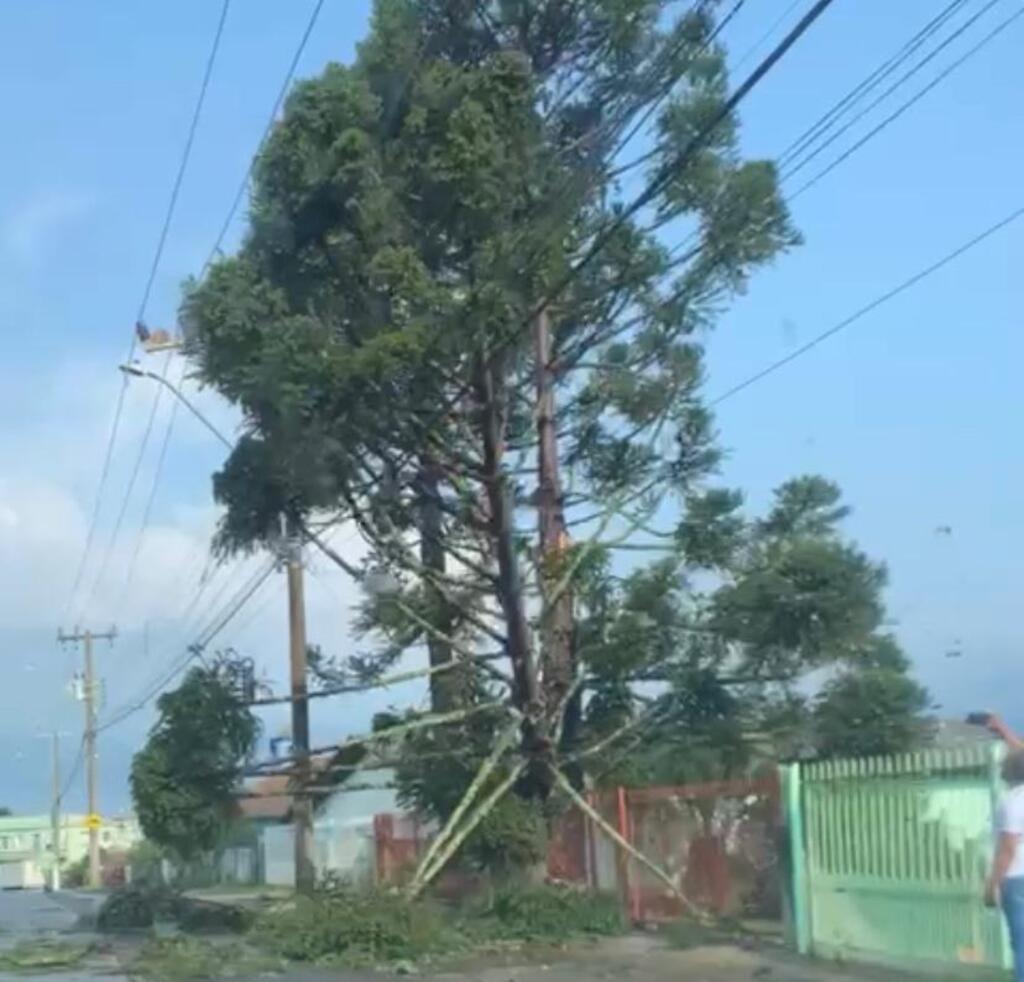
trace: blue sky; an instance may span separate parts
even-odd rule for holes
[[[44,726],[65,729],[68,766],[80,731],[80,709],[62,690],[72,663],[54,644],[82,544],[124,355],[219,11],[214,0],[143,4],[121,0],[0,5],[0,132],[0,319],[6,349],[0,372],[0,650],[5,660],[5,695],[0,701],[0,801],[21,809],[45,807],[47,744],[35,735]],[[989,706],[1024,724],[1012,696],[1021,677],[1015,661],[1024,636],[1016,613],[1023,538],[1017,491],[1024,477],[1018,440],[1021,288],[1012,266],[1024,242],[1023,221],[780,372],[722,405],[717,419],[728,454],[723,479],[746,490],[752,510],[764,507],[772,488],[796,473],[817,472],[838,480],[855,510],[848,531],[891,568],[889,603],[896,630],[947,715]],[[842,318],[1024,202],[1019,182],[1024,146],[1017,120],[1021,86],[1014,62],[1024,27],[1018,22],[792,207],[806,243],[755,278],[748,292],[725,312],[709,343],[708,392],[712,397]],[[92,607],[97,619],[117,614],[124,636],[98,659],[107,668],[107,713],[130,700],[174,657],[190,627],[179,616],[203,567],[202,546],[214,519],[207,480],[222,451],[192,420],[180,418],[130,590],[122,590],[155,460],[150,452]],[[182,280],[200,268],[228,209],[310,11],[313,1],[235,0],[148,314],[151,325],[172,323]],[[742,106],[744,152],[773,157],[942,6],[925,0],[840,0]],[[281,578],[275,575],[224,639],[250,652],[275,677],[286,659]],[[310,75],[330,59],[348,60],[366,25],[369,0],[327,0],[299,71]],[[138,448],[153,392],[135,384],[130,393],[95,552],[102,553]],[[152,718],[144,711],[104,734],[100,753],[104,807],[125,807],[127,763]],[[311,634],[342,646],[353,589],[330,570],[318,567],[309,582]],[[788,6],[790,0],[757,0],[744,6],[724,36],[732,52],[743,53]],[[375,703],[315,711],[315,731],[322,737],[364,724]],[[937,67],[944,65],[1014,7],[1002,2]],[[202,403],[227,428],[232,414],[206,395]],[[80,779],[69,794],[69,806],[80,807]],[[220,588],[215,578],[193,618]]]

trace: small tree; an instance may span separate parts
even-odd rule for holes
[[[929,703],[928,692],[910,676],[908,659],[891,636],[883,636],[875,639],[860,659],[824,685],[814,705],[814,726],[818,752],[824,756],[859,757],[904,752],[918,745],[928,734],[928,723],[923,714]]]
[[[130,778],[133,800],[143,832],[148,839],[186,861],[215,848],[236,813],[235,792],[242,762],[253,750],[259,731],[258,721],[239,700],[230,677],[222,665],[192,668],[176,690],[163,694],[158,701],[159,716],[143,749],[133,759]]]

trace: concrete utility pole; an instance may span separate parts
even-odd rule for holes
[[[76,631],[69,634],[59,631],[58,640],[63,643],[82,643],[84,656],[84,679],[82,699],[85,711],[84,748],[87,788],[87,820],[89,852],[88,881],[91,888],[101,887],[101,878],[99,836],[100,820],[97,803],[96,707],[97,688],[93,660],[93,641],[98,640],[113,641],[117,632],[113,627],[106,632]]]
[[[50,733],[42,733],[37,735],[41,738],[47,738],[52,740],[51,803],[51,848],[52,864],[50,872],[50,886],[53,891],[58,891],[60,887],[60,870],[61,856],[60,823],[62,790],[60,764],[60,739],[62,732],[55,729]]]
[[[286,556],[288,593],[291,713],[292,721],[292,753],[295,759],[295,784],[298,792],[293,798],[295,884],[299,892],[309,893],[315,888],[315,870],[312,858],[313,844],[313,826],[312,803],[308,790],[310,784],[308,688],[307,683],[307,649],[301,540],[287,527],[287,523],[282,519]]]

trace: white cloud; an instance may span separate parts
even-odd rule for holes
[[[66,681],[80,663],[80,652],[69,649],[62,655],[54,641],[58,626],[72,627],[75,617],[100,629],[115,621],[120,635],[112,646],[97,647],[97,669],[105,680],[106,704],[101,719],[135,702],[178,661],[202,628],[214,622],[267,557],[259,556],[220,568],[208,568],[208,546],[218,513],[210,495],[209,473],[224,453],[213,437],[181,408],[153,519],[140,540],[138,534],[144,500],[152,484],[152,468],[171,402],[164,398],[145,461],[120,532],[109,552],[103,577],[97,578],[156,390],[138,380],[126,390],[122,426],[83,585],[69,622],[61,624],[89,525],[94,495],[120,378],[110,365],[80,360],[51,363],[30,375],[0,368],[0,605],[0,650],[7,658],[1,740],[8,743],[33,730],[37,720],[60,717],[73,734],[79,733],[79,710],[66,694]],[[231,646],[252,659],[280,694],[286,691],[288,650],[285,583],[282,573],[274,572],[212,646]],[[354,651],[350,627],[360,591],[343,572],[314,554],[306,591],[309,640],[342,657]],[[323,742],[366,729],[375,710],[421,697],[422,685],[318,702],[312,711],[314,739]],[[122,808],[127,802],[127,767],[153,717],[152,704],[102,736],[104,801]],[[238,416],[210,391],[195,400],[230,435]],[[363,548],[350,530],[341,529],[331,541],[350,561],[358,562]],[[287,706],[264,713],[268,733],[287,722]],[[20,792],[18,800],[44,800],[45,784]],[[128,589],[125,580],[137,547],[138,555]],[[195,604],[204,571],[211,575]]]
[[[37,261],[56,241],[58,234],[69,225],[85,217],[95,208],[96,196],[83,191],[55,188],[37,191],[0,219],[0,248],[6,256],[28,263]]]

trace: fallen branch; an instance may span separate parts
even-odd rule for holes
[[[497,741],[491,753],[484,761],[470,785],[442,828],[434,839],[421,861],[408,887],[410,897],[415,897],[425,884],[424,879],[437,853],[441,851],[449,837],[453,836],[455,828],[472,804],[484,783],[497,766],[504,753],[514,740],[519,728],[518,721],[503,732]]]
[[[461,721],[483,712],[505,708],[501,702],[491,702],[456,711],[428,716],[366,735],[308,750],[304,756],[317,756],[371,743],[383,742],[406,733],[432,726]],[[254,765],[252,776],[256,776],[262,768],[295,761],[300,758],[294,754]]]
[[[593,806],[573,788],[572,784],[558,768],[549,765],[553,776],[556,782],[573,802],[610,838],[628,855],[647,869],[668,886],[692,915],[701,923],[711,923],[709,915],[683,894],[673,878],[625,839],[611,824],[607,822]]]
[[[519,760],[507,776],[482,802],[460,831],[456,834],[437,857],[436,861],[429,869],[421,872],[418,883],[410,885],[409,899],[414,899],[431,880],[436,876],[473,831],[502,798],[508,793],[527,765],[527,760]]]

